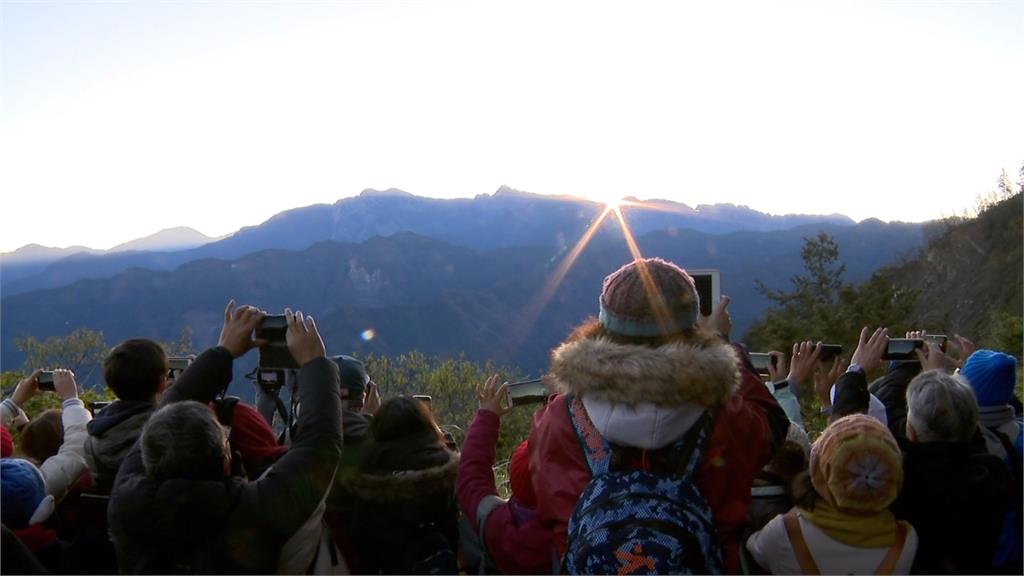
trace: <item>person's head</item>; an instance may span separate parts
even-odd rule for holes
[[[409,396],[398,396],[385,401],[375,415],[370,425],[370,429],[373,439],[379,443],[422,438],[428,439],[432,437],[443,443],[443,436],[426,405],[421,401]]]
[[[0,520],[8,527],[17,529],[40,523],[48,519],[54,509],[54,497],[47,494],[42,472],[31,462],[18,458],[3,458],[0,462]]]
[[[131,339],[123,342],[117,346],[108,354],[103,363],[103,374],[107,385],[119,399],[137,401],[155,401],[166,387],[169,368],[168,358],[162,346],[157,342],[146,339]]]
[[[658,258],[637,259],[605,277],[599,299],[599,317],[586,322],[574,331],[569,340],[604,338],[621,343],[656,347],[668,342],[678,340],[702,342],[710,339],[697,326],[700,304],[693,278],[684,270],[673,263]]]
[[[175,478],[185,478],[195,480],[212,480],[224,477],[230,469],[230,454],[227,436],[224,429],[218,422],[212,409],[207,405],[193,401],[171,403],[158,410],[151,416],[142,433],[142,456],[147,476],[160,481]]]
[[[786,440],[766,466],[765,469],[775,474],[784,481],[788,482],[801,472],[807,470],[811,447],[810,441],[806,432],[798,423],[791,421],[787,434]]]
[[[839,419],[827,427],[812,447],[810,459],[811,482],[818,497],[839,510],[855,514],[875,513],[883,511],[895,500],[901,488],[903,476],[901,451],[888,428],[875,419],[866,415],[856,414]]]
[[[330,357],[338,366],[340,374],[340,391],[344,410],[358,411],[362,408],[365,398],[366,389],[370,379],[363,362],[353,357],[344,355]]]
[[[63,441],[62,409],[50,409],[45,411],[28,423],[24,428],[19,439],[19,450],[27,458],[38,464],[57,453]]]
[[[920,442],[970,442],[977,428],[978,418],[978,406],[974,393],[969,385],[959,376],[949,374],[941,370],[931,370],[921,373],[912,380],[907,389],[907,416],[906,433],[910,440]]]
[[[1002,406],[1008,404],[1013,396],[1016,379],[1015,373],[1016,361],[1014,357],[1004,353],[990,350],[982,349],[975,352],[966,360],[960,372],[974,391],[979,407]]]

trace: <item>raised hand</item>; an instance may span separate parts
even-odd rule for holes
[[[71,370],[62,369],[58,369],[54,371],[54,387],[55,391],[63,401],[79,397],[74,374]]]
[[[228,303],[224,312],[224,323],[217,345],[226,348],[231,354],[233,358],[238,358],[253,348],[261,345],[265,342],[253,338],[253,332],[259,325],[265,315],[262,311],[252,306],[242,306],[235,309],[235,302],[232,298]]]
[[[287,345],[293,357],[300,367],[314,359],[325,356],[325,346],[319,334],[312,316],[304,316],[300,310],[294,313],[287,307],[285,313],[287,324],[286,339]]]
[[[483,383],[476,386],[476,393],[479,404],[479,409],[490,411],[500,417],[511,411],[511,407],[507,401],[507,383],[503,383],[499,384],[499,376],[496,374],[491,376]]]
[[[887,349],[889,338],[887,328],[878,328],[869,336],[867,327],[863,327],[861,332],[857,346],[851,359],[852,363],[858,365],[868,374],[882,365],[882,356]]]

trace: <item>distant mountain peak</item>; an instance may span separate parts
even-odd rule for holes
[[[411,198],[416,197],[415,195],[397,188],[389,188],[386,190],[380,190],[369,188],[362,190],[358,197],[400,197]]]
[[[117,245],[106,252],[176,250],[196,247],[216,240],[216,238],[207,236],[192,228],[184,226],[178,226],[161,230],[148,236]]]

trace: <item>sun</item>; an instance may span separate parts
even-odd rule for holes
[[[596,202],[605,205],[605,209],[610,212],[615,211],[619,211],[620,208],[627,203],[622,194],[614,192],[610,192],[606,193],[599,193],[591,195],[591,198]]]

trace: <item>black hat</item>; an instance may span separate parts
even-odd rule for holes
[[[340,383],[341,387],[360,393],[364,392],[369,380],[364,364],[360,361],[353,357],[345,355],[331,356],[330,359],[338,365],[340,373]]]

